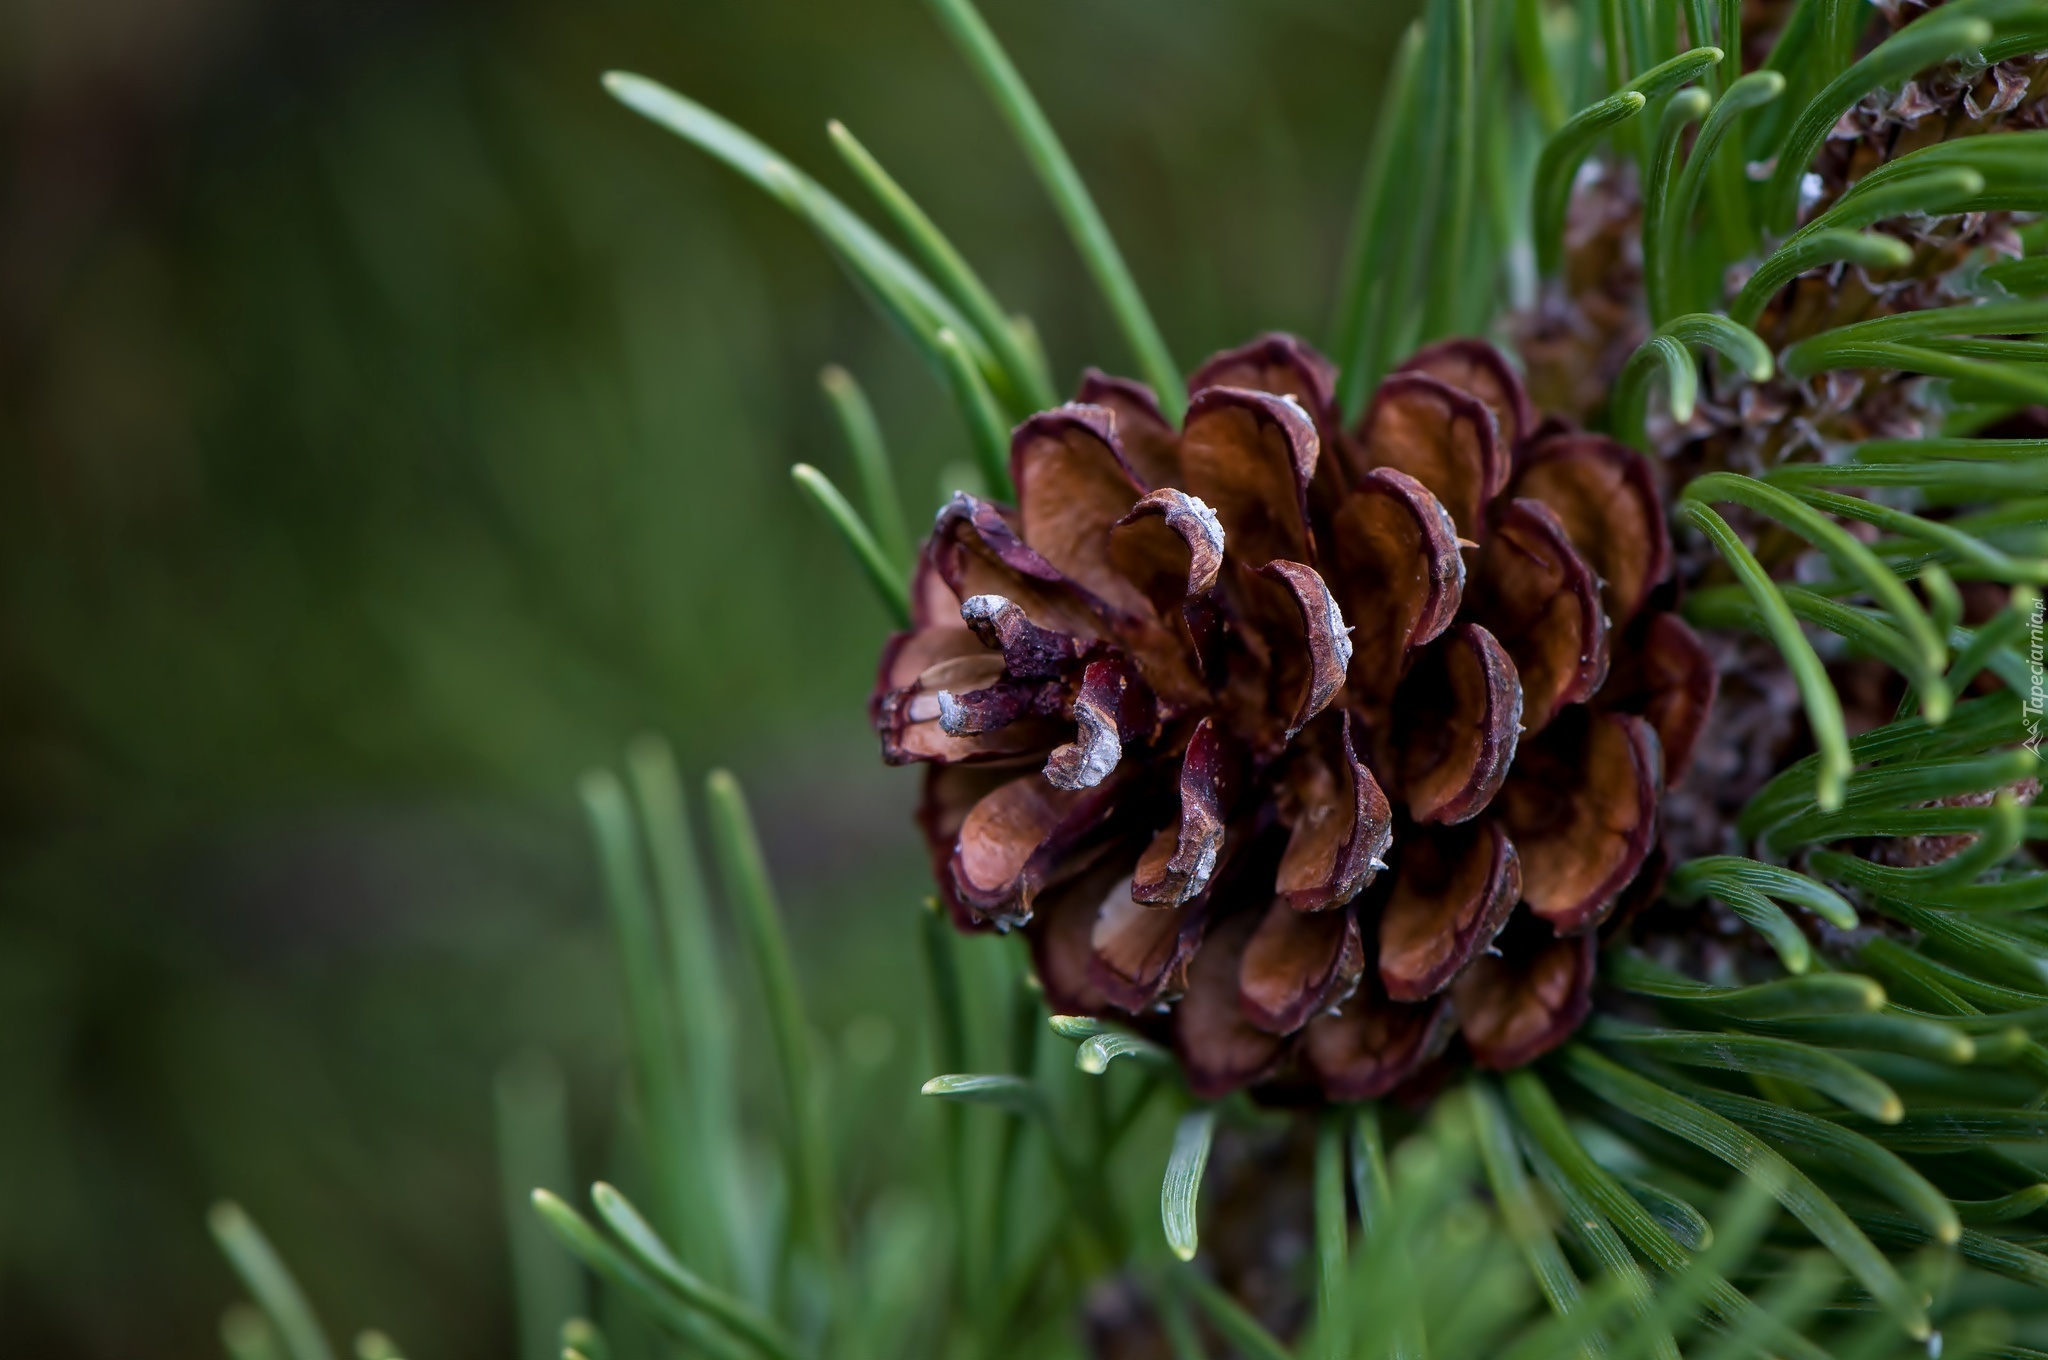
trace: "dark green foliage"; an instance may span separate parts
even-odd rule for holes
[[[1095,1022],[1051,1016],[1053,1030],[1080,1045],[1072,1068],[1018,1042],[1006,1072],[980,1071],[951,941],[935,927],[925,941],[939,1005],[930,1095],[950,1105],[939,1169],[951,1215],[914,1289],[843,1253],[804,1034],[758,856],[730,784],[713,833],[769,1004],[772,1059],[784,1088],[783,1213],[760,1299],[728,1297],[602,1187],[598,1206],[616,1241],[552,1199],[542,1209],[574,1251],[677,1338],[713,1354],[868,1354],[854,1295],[905,1289],[920,1337],[946,1355],[1048,1354],[1086,1284],[1113,1270],[1148,1291],[1163,1333],[1186,1355],[1209,1336],[1248,1356],[1749,1356],[2022,1355],[2048,1317],[2037,1292],[2048,1280],[2039,1224],[2048,994],[2048,877],[2031,855],[2042,826],[2014,789],[2041,774],[2038,715],[2025,709],[2043,561],[2029,450],[1994,450],[1940,437],[1920,449],[1888,440],[1820,470],[1709,471],[1677,491],[1682,518],[1723,557],[1734,582],[1686,601],[1699,625],[1753,629],[1775,643],[1799,687],[1815,749],[1750,800],[1738,829],[1758,858],[1716,856],[1675,866],[1670,903],[1722,902],[1769,945],[1696,978],[1616,946],[1596,1019],[1566,1051],[1504,1082],[1473,1075],[1440,1096],[1424,1122],[1369,1107],[1327,1114],[1316,1140],[1314,1318],[1286,1339],[1200,1272],[1200,1184],[1218,1122],[1286,1119],[1234,1102],[1194,1105],[1147,1044]],[[1682,420],[1699,386],[1702,346],[1762,381],[1773,359],[1748,327],[1760,298],[1725,289],[1724,265],[1762,260],[1772,279],[1888,251],[1850,233],[1898,215],[2048,208],[2048,141],[2031,132],[1950,142],[1890,161],[1790,237],[1800,176],[1831,127],[1863,94],[1963,53],[2020,54],[2048,38],[2048,6],[2016,0],[1957,0],[1856,58],[1845,4],[1802,0],[1759,81],[1734,80],[1739,33],[1680,33],[1673,9],[1630,0],[1500,15],[1464,0],[1433,0],[1404,47],[1387,109],[1400,117],[1373,149],[1337,322],[1349,396],[1417,340],[1484,326],[1533,285],[1515,274],[1518,250],[1553,272],[1574,173],[1590,153],[1633,156],[1645,178],[1650,338],[1608,409],[1618,434],[1646,444],[1650,376]],[[671,91],[615,75],[613,92],[753,178],[808,222],[933,365],[979,446],[1034,379],[984,329],[999,323],[878,169],[863,177],[935,279],[758,145]],[[1789,379],[1871,367],[1943,378],[1956,407],[2041,400],[2038,304],[1987,298],[1813,334],[1775,359]],[[1041,113],[967,0],[935,4],[1022,144],[1140,364],[1171,401],[1179,381],[1125,263]],[[1821,653],[1873,655],[1909,684],[1894,721],[1853,738]],[[1593,14],[1605,38],[1606,71],[1555,69],[1571,20]],[[1975,837],[1915,864],[1880,863],[1862,842],[1935,835]],[[1156,1235],[1128,1183],[1131,1145],[1165,1168]],[[1958,579],[2011,587],[2004,615],[1964,627]],[[880,542],[842,499],[830,511],[865,563],[884,561]],[[1766,566],[1735,522],[1804,545]],[[659,1145],[661,1072],[642,1077],[646,1127]],[[631,996],[643,1057],[671,1041]],[[1522,116],[1555,128],[1544,147],[1506,145]],[[1695,4],[1687,26],[1734,26],[1738,7]],[[1776,168],[1763,180],[1725,173],[1739,152]],[[1560,88],[1589,94],[1587,111],[1558,122]],[[1841,496],[1835,486],[1897,490],[1879,502]],[[1984,672],[2007,688],[1972,697]],[[608,854],[615,889],[632,872]]]

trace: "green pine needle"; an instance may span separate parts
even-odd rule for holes
[[[1865,546],[1836,523],[1790,494],[1754,479],[1730,473],[1710,473],[1690,483],[1682,494],[1688,502],[1728,500],[1776,521],[1818,548],[1838,570],[1867,590],[1913,644],[1917,663],[1909,677],[1920,683],[1938,683],[1947,662],[1947,645],[1925,610],[1896,574]]]
[[[907,569],[918,551],[906,526],[892,464],[878,421],[860,384],[846,368],[830,364],[820,371],[820,384],[834,412],[859,478],[867,521],[873,527],[875,540],[888,561]]]
[[[1040,180],[1131,347],[1141,372],[1170,419],[1177,420],[1187,401],[1183,379],[1123,257],[1079,175],[1036,100],[971,0],[931,0],[932,8],[991,97]]]
[[[788,1360],[789,1353],[740,1342],[710,1320],[700,1306],[615,1245],[557,1195],[542,1189],[533,1191],[532,1206],[562,1246],[600,1278],[637,1302],[651,1320],[672,1338],[695,1347],[716,1360]]]
[[[706,780],[711,844],[727,899],[761,982],[790,1129],[788,1162],[795,1204],[794,1219],[807,1243],[827,1261],[838,1256],[837,1200],[832,1188],[830,1146],[801,991],[749,807],[737,780],[727,771],[714,771]]]
[[[550,1360],[562,1349],[558,1331],[562,1316],[583,1312],[587,1305],[582,1275],[548,1238],[545,1230],[528,1210],[526,1200],[533,1186],[549,1186],[565,1192],[573,1183],[564,1083],[559,1067],[542,1053],[526,1053],[501,1065],[494,1084],[500,1182],[505,1199],[521,1359]]]
[[[2048,293],[2048,257],[2036,257],[2002,260],[1984,267],[1979,273],[1980,281],[1993,284],[2017,296],[2037,296]]]
[[[1532,233],[1537,247],[1539,271],[1546,275],[1555,274],[1562,263],[1565,226],[1571,192],[1580,167],[1601,137],[1641,112],[1649,100],[1639,91],[1623,90],[1598,101],[1568,120],[1546,143],[1538,161],[1533,199]]]
[[[1026,1077],[1002,1073],[998,1074],[951,1074],[932,1077],[923,1084],[920,1094],[959,1103],[991,1106],[1024,1117],[1042,1119],[1048,1115],[1043,1093],[1035,1082]]]
[[[1830,82],[1796,118],[1777,154],[1776,166],[1765,190],[1768,220],[1779,231],[1790,229],[1797,212],[1800,182],[1820,144],[1847,111],[1871,91],[1894,84],[1931,65],[1983,46],[1993,36],[1991,24],[1940,8],[1917,18]]]
[[[1606,980],[1636,994],[1677,1001],[1732,1019],[1765,1020],[1870,1014],[1881,1010],[1887,1001],[1883,988],[1868,978],[1842,973],[1821,973],[1737,988],[1701,982],[1665,968],[1632,951],[1614,951],[1605,958]],[[1673,900],[1682,904],[1688,900],[1674,885]],[[1682,867],[1680,872],[1704,861],[1695,860]]]
[[[670,746],[658,736],[643,733],[629,742],[624,753],[627,779],[640,815],[667,952],[669,989],[680,1032],[683,1098],[692,1141],[677,1151],[690,1209],[677,1239],[685,1261],[716,1284],[730,1284],[736,1271],[731,1244],[738,1241],[746,1210],[732,1190],[740,1174],[739,1100],[731,1042],[735,1027],[717,933],[711,918],[710,895],[690,825],[682,783]]]
[[[1474,0],[1435,0],[1443,13],[1442,94],[1445,125],[1444,156],[1439,169],[1443,187],[1442,203],[1436,214],[1440,236],[1434,243],[1421,339],[1427,341],[1451,333],[1456,327],[1467,242],[1479,174],[1477,69]]]
[[[1508,1231],[1523,1254],[1531,1274],[1552,1310],[1561,1318],[1570,1320],[1581,1304],[1581,1285],[1559,1246],[1529,1184],[1527,1174],[1505,1118],[1492,1092],[1477,1080],[1467,1086],[1464,1094],[1477,1124],[1479,1150],[1488,1183],[1498,1204]],[[1605,1350],[1596,1343],[1587,1347],[1587,1353],[1597,1355]]]
[[[915,202],[843,124],[835,120],[828,124],[828,134],[842,157],[909,243],[933,278],[987,340],[999,360],[1007,388],[1017,397],[1019,415],[1058,404],[1049,375],[1044,369],[1041,355],[1032,352],[974,269]]]
[[[613,72],[604,76],[605,89],[623,104],[698,146],[771,194],[814,229],[883,312],[936,364],[937,332],[948,328],[964,340],[983,374],[999,371],[986,341],[937,286],[840,201],[758,140],[700,105],[654,81],[631,73]]]
[[[836,531],[858,563],[896,628],[905,630],[911,626],[909,588],[900,567],[891,562],[874,535],[851,504],[821,471],[801,462],[790,469],[793,482]]]
[[[1694,1278],[1708,1307],[1726,1324],[1756,1316],[1756,1306],[1715,1270],[1695,1262],[1691,1252],[1715,1249],[1712,1234],[1698,1233],[1694,1244],[1683,1244],[1615,1177],[1590,1156],[1568,1126],[1549,1089],[1535,1073],[1526,1069],[1509,1074],[1504,1081],[1520,1125],[1555,1167],[1664,1276]],[[1782,1353],[1804,1360],[1817,1360],[1827,1354],[1809,1342],[1780,1332],[1775,1340]]]
[[[1726,522],[1709,507],[1692,498],[1690,488],[1679,510],[1708,536],[1732,569],[1762,614],[1769,633],[1794,674],[1819,751],[1817,766],[1812,773],[1816,802],[1824,812],[1840,807],[1850,766],[1848,743],[1840,702],[1822,664],[1772,580]]]
[[[1774,367],[1768,347],[1750,330],[1714,313],[1689,313],[1667,320],[1632,354],[1617,381],[1612,402],[1614,425],[1625,441],[1646,452],[1652,449],[1647,429],[1650,384],[1655,377],[1663,376],[1672,419],[1681,426],[1692,419],[1698,390],[1698,374],[1693,351],[1700,348],[1718,352],[1754,383],[1769,379]]]
[[[1922,1298],[1910,1290],[1893,1265],[1850,1220],[1841,1207],[1787,1161],[1751,1135],[1719,1115],[1611,1062],[1580,1043],[1564,1049],[1564,1067],[1580,1085],[1621,1109],[1684,1140],[1759,1181],[1832,1252],[1914,1339],[1925,1339],[1932,1331]]]
[[[1671,229],[1666,215],[1675,217],[1674,184],[1683,138],[1691,125],[1705,117],[1713,102],[1705,91],[1694,86],[1680,91],[1665,102],[1659,122],[1653,151],[1644,181],[1641,238],[1643,242],[1645,293],[1652,324],[1662,325],[1672,312],[1671,256],[1663,244]],[[1690,418],[1691,398],[1686,399],[1681,420]],[[1674,412],[1680,406],[1674,391]]]
[[[1091,1075],[1103,1075],[1115,1058],[1127,1057],[1155,1066],[1170,1069],[1175,1064],[1171,1052],[1140,1036],[1121,1031],[1111,1030],[1089,1036],[1081,1044],[1076,1054],[1075,1065],[1078,1070]]]
[[[612,1186],[600,1181],[592,1186],[592,1199],[601,1217],[611,1227],[634,1260],[681,1300],[731,1331],[734,1336],[772,1360],[795,1360],[798,1350],[778,1325],[747,1304],[705,1283],[683,1267],[631,1203]]]
[[[1777,291],[1792,278],[1823,265],[1844,262],[1878,270],[1902,268],[1912,261],[1913,251],[1903,240],[1881,234],[1841,230],[1820,230],[1791,240],[1754,272],[1728,310],[1731,318],[1744,326],[1753,326]],[[1965,192],[1971,182],[1960,172],[1954,183]]]
[[[997,499],[1010,500],[1015,496],[1009,469],[1010,427],[962,339],[950,329],[941,329],[935,338],[942,366],[958,409],[967,427],[969,439],[983,482]]]
[[[1214,1107],[1201,1107],[1183,1116],[1176,1129],[1161,1189],[1161,1217],[1168,1246],[1181,1261],[1192,1260],[1198,1249],[1197,1208],[1200,1188],[1215,1129],[1216,1113]]]
[[[1656,1289],[1616,1230],[1608,1224],[1592,1201],[1527,1139],[1525,1150],[1532,1168],[1559,1203],[1562,1228],[1605,1273],[1601,1288],[1619,1290],[1639,1318],[1654,1319],[1645,1334],[1645,1345],[1654,1360],[1680,1360],[1680,1353],[1669,1326],[1655,1317]]]
[[[697,1150],[688,1116],[688,1097],[682,1086],[685,1069],[662,961],[664,957],[638,828],[623,783],[609,769],[587,773],[578,785],[597,854],[619,960],[636,1090],[641,1107],[646,1148],[679,1148],[694,1156]],[[648,1158],[661,1222],[678,1234],[703,1208],[691,1198],[682,1169],[689,1161],[650,1154]]]
[[[331,1345],[300,1285],[259,1227],[239,1205],[223,1201],[208,1211],[208,1225],[218,1247],[227,1258],[257,1304],[271,1333],[280,1341],[287,1360],[334,1360]],[[254,1346],[256,1331],[239,1320],[233,1329]]]
[[[1415,153],[1412,136],[1417,73],[1426,38],[1420,21],[1409,24],[1396,51],[1381,100],[1340,279],[1331,350],[1340,365],[1337,400],[1347,418],[1355,418],[1388,362],[1396,305],[1393,294],[1401,280],[1385,267],[1405,223],[1403,167]]]
[[[1776,72],[1760,71],[1736,79],[1712,106],[1692,144],[1660,220],[1660,230],[1653,232],[1646,227],[1643,237],[1646,251],[1653,251],[1665,278],[1679,279],[1683,244],[1701,194],[1715,166],[1722,144],[1743,114],[1772,102],[1784,92],[1785,78]]]
[[[1108,1023],[1096,1017],[1075,1015],[1056,1015],[1049,1017],[1049,1027],[1061,1037],[1079,1042],[1103,1033],[1108,1029]]]
[[[2023,1187],[2009,1194],[1985,1200],[1957,1200],[1952,1204],[1962,1222],[1974,1225],[2007,1223],[2022,1220],[2048,1207],[2048,1183],[2037,1183]]]
[[[1726,55],[1720,47],[1701,45],[1651,67],[1627,84],[1623,89],[1654,99],[1699,79],[1713,68],[1718,66]]]
[[[1904,1104],[1894,1090],[1853,1063],[1810,1045],[1759,1036],[1651,1028],[1600,1015],[1589,1022],[1586,1033],[1594,1040],[1644,1053],[1673,1064],[1763,1075],[1804,1085],[1880,1122],[1895,1123],[1904,1115]]]
[[[1547,7],[1542,0],[1513,0],[1512,22],[1515,53],[1523,82],[1547,132],[1554,132],[1565,123],[1567,112],[1557,73],[1551,60],[1545,28]]]
[[[1191,1299],[1202,1311],[1219,1334],[1249,1360],[1296,1360],[1286,1347],[1240,1304],[1199,1272],[1185,1269],[1176,1272],[1175,1278]]]

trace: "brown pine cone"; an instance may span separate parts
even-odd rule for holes
[[[1641,294],[1640,187],[1629,163],[1590,162],[1569,206],[1561,274],[1508,323],[1535,396],[1556,414],[1582,421],[1600,420],[1623,367],[1649,331]],[[1780,375],[1759,385],[1726,370],[1703,396],[1689,426],[1652,421],[1655,443],[1688,476],[1717,469],[1755,473],[1783,462],[1814,458],[1841,444],[1869,438],[1918,438],[1937,424],[1925,381],[1895,376],[1881,383],[1844,371],[1800,383]],[[1802,197],[1801,222],[1823,211],[1872,169],[1938,142],[2048,128],[2048,58],[2030,53],[1992,63],[1949,62],[1868,95],[1842,117],[1816,155]],[[1953,216],[1900,215],[1868,229],[1897,237],[1912,249],[1911,260],[1895,269],[1831,263],[1810,270],[1779,290],[1752,327],[1775,353],[1830,328],[1883,316],[1970,301],[1965,266],[2021,255],[2013,212],[1989,211]],[[1796,6],[1752,0],[1742,14],[1746,71],[1756,71]],[[1858,50],[1867,52],[1934,6],[1923,0],[1883,0],[1869,12]],[[1749,279],[1745,266],[1728,277],[1730,297]]]
[[[1947,413],[1944,385],[1906,374],[1836,371],[1800,382],[1783,374],[1755,383],[1727,365],[1714,365],[1690,422],[1680,426],[1659,413],[1650,422],[1651,441],[1674,486],[1714,470],[1759,474],[1786,462],[1828,460],[1861,439],[1919,438],[1940,429]],[[1639,185],[1625,160],[1590,163],[1571,200],[1561,275],[1508,323],[1534,393],[1560,414],[1583,421],[1600,419],[1622,367],[1649,330],[1642,290]],[[1937,142],[2048,129],[2048,59],[2030,54],[1990,63],[1951,61],[1865,97],[1842,117],[1813,161],[1799,219],[1810,221],[1874,168]],[[1790,280],[1764,307],[1753,327],[1774,353],[1832,327],[1887,315],[1968,302],[1977,295],[1972,267],[2021,254],[2014,212],[1988,211],[1955,216],[1902,215],[1870,226],[1909,245],[1911,260],[1895,269],[1826,264]],[[1699,767],[1671,801],[1678,857],[1739,850],[1729,837],[1737,810],[1771,775],[1810,748],[1795,690],[1771,646],[1760,638],[1713,639],[1729,689],[1702,741]],[[1891,720],[1904,681],[1881,663],[1851,659],[1831,666],[1852,734]],[[1725,513],[1772,571],[1788,576],[1808,545],[1738,507]],[[1750,0],[1743,9],[1744,70],[1758,69],[1795,7],[1775,0]],[[1859,50],[1867,51],[1932,7],[1923,0],[1883,0],[1868,15]],[[1724,582],[1727,571],[1711,544],[1697,538],[1681,549],[1674,575],[1689,586]],[[1975,432],[1993,438],[2036,438],[2047,428],[2038,415],[2024,412]],[[1728,277],[1730,295],[1748,279],[1740,268]],[[1995,598],[1982,615],[2004,606],[2004,591],[1986,588]]]
[[[1596,931],[1653,853],[1662,789],[1685,765],[1714,693],[1713,668],[1686,624],[1648,602],[1669,571],[1670,549],[1654,468],[1612,440],[1538,422],[1511,367],[1483,342],[1450,341],[1424,351],[1382,385],[1355,431],[1341,431],[1329,364],[1295,339],[1273,335],[1206,364],[1178,433],[1140,385],[1090,373],[1075,403],[1030,418],[1012,441],[1016,510],[960,493],[941,511],[919,566],[915,627],[887,644],[872,709],[888,760],[929,764],[922,817],[941,890],[959,923],[1025,928],[1048,999],[1060,1012],[1129,1016],[1176,1047],[1194,1091],[1207,1097],[1266,1080],[1347,1101],[1384,1094],[1424,1071],[1457,1033],[1475,1063],[1517,1067],[1563,1042],[1586,1014]]]
[[[1949,62],[1896,89],[1872,93],[1842,117],[1814,161],[1801,220],[1810,220],[1876,167],[1939,142],[2048,127],[2048,61],[2031,54],[1985,67]],[[1781,290],[1753,326],[1776,353],[1827,329],[1884,316],[1970,302],[1963,266],[2022,255],[2011,212],[1996,211],[1933,219],[1902,215],[1871,228],[1902,240],[1912,251],[1910,262],[1892,270],[1835,264],[1809,271]],[[1779,378],[1758,390],[1738,393],[1736,410],[1706,402],[1694,430],[1669,434],[1729,446],[1719,457],[1731,465],[1766,468],[1783,461],[1809,458],[1837,444],[1868,438],[1918,438],[1937,422],[1922,381],[1873,382],[1840,371],[1806,385]],[[1874,16],[1865,46],[1873,46],[1928,7],[1912,2]]]

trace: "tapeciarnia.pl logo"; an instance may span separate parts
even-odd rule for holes
[[[2038,756],[2042,746],[2044,731],[2044,711],[2048,711],[2048,664],[2044,664],[2044,644],[2048,644],[2048,637],[2044,637],[2044,610],[2048,610],[2048,601],[2036,600],[2029,622],[2029,639],[2028,660],[2030,675],[2029,691],[2024,704],[2025,721],[2028,733],[2024,746]]]

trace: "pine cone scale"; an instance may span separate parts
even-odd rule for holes
[[[1439,501],[1413,477],[1390,467],[1369,471],[1343,501],[1332,520],[1330,550],[1345,617],[1352,622],[1354,644],[1349,680],[1354,699],[1369,711],[1381,712],[1389,705],[1415,650],[1432,641],[1451,625],[1464,595],[1466,571],[1453,522]]]
[[[1656,837],[1658,806],[1663,785],[1661,756],[1654,728],[1637,715],[1579,710],[1530,744],[1501,792],[1500,814],[1523,860],[1523,894],[1532,911],[1563,936],[1595,928],[1648,858]]]
[[[1456,824],[1470,819],[1491,804],[1514,761],[1522,729],[1524,695],[1514,663],[1500,643],[1481,624],[1463,623],[1421,656],[1398,697],[1393,720],[1385,730],[1385,745],[1396,752],[1383,761],[1383,767],[1396,773],[1409,816],[1419,823]]]
[[[1599,583],[1553,511],[1539,501],[1517,497],[1497,513],[1492,533],[1477,557],[1471,613],[1501,643],[1512,660],[1523,692],[1522,726],[1530,733],[1541,731],[1560,711],[1583,702],[1599,688],[1608,670],[1607,619],[1599,600]]]
[[[1300,1029],[1315,1014],[1328,1008],[1334,997],[1348,997],[1364,971],[1364,953],[1356,913],[1348,908],[1318,912],[1297,911],[1285,899],[1270,903],[1248,943],[1239,976],[1239,1008],[1246,1019],[1258,1029],[1283,1037]]]
[[[1392,1001],[1420,1002],[1442,991],[1484,945],[1497,936],[1523,893],[1519,853],[1496,819],[1487,819],[1456,828],[1414,828],[1404,847],[1403,873],[1396,879],[1379,921],[1379,976]]]

